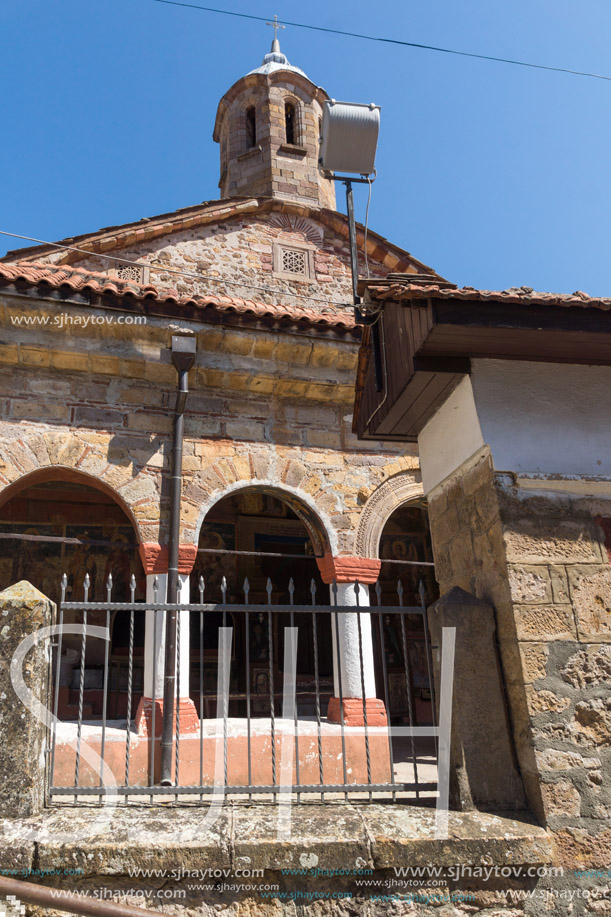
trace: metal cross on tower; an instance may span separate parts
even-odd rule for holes
[[[286,26],[278,23],[278,18],[275,13],[273,22],[266,21],[266,25],[274,28],[274,40],[277,40],[277,35],[278,29],[285,29]]]

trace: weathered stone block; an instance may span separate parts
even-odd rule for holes
[[[568,563],[601,563],[602,559],[598,539],[592,526],[584,522],[553,518],[524,518],[513,521],[505,527],[504,534],[508,563],[542,564],[551,563],[561,564]]]
[[[90,426],[96,429],[100,428],[105,429],[111,427],[122,426],[125,418],[125,415],[118,411],[106,410],[98,408],[84,407],[78,407],[76,410],[75,422],[80,425]]]
[[[508,567],[511,593],[512,598],[515,602],[531,604],[549,604],[553,602],[552,593],[552,588],[549,570],[547,566],[522,565],[512,566]]]
[[[586,565],[576,565],[568,569],[570,589],[576,616],[579,635],[582,639],[589,640],[593,642],[611,642],[611,565],[603,565],[594,568]]]
[[[571,700],[567,697],[560,697],[552,691],[546,690],[537,690],[530,687],[527,691],[527,699],[529,712],[533,716],[544,713],[560,712],[565,710],[570,706]]]
[[[173,429],[173,421],[172,417],[166,414],[147,412],[143,412],[128,415],[127,425],[129,430],[156,433],[171,433]]]
[[[450,791],[452,803],[461,810],[476,807],[496,809],[519,809],[525,806],[524,790],[517,768],[508,722],[500,665],[496,646],[494,612],[489,604],[455,587],[430,607],[428,616],[433,646],[441,647],[443,627],[456,627],[456,643],[453,688],[451,743]],[[439,668],[437,664],[435,675],[439,693]]]
[[[62,370],[84,372],[88,371],[88,355],[84,354],[69,352],[54,352],[52,355],[52,364],[53,368]]]
[[[584,758],[580,753],[569,751],[564,751],[550,748],[542,751],[536,751],[535,753],[538,765],[541,771],[560,771],[571,770],[577,768],[584,768],[594,770],[600,768],[601,762],[598,757]]]
[[[96,354],[91,353],[89,357],[89,365],[92,372],[108,375],[119,375],[120,371],[120,362],[119,357]],[[145,365],[143,360],[143,367]]]
[[[67,422],[70,420],[71,409],[65,405],[40,402],[32,402],[14,401],[12,403],[11,412],[14,417],[25,420],[29,419],[36,420],[40,420],[49,423],[55,423],[60,421]]]
[[[572,606],[568,605],[514,605],[515,620],[518,638],[523,641],[534,641],[569,640],[577,638]]]
[[[24,639],[43,627],[51,626],[55,613],[55,605],[28,582],[21,581],[0,593],[0,693],[3,699],[0,705],[0,774],[2,781],[2,792],[0,796],[0,816],[18,818],[38,813],[44,805],[45,756],[46,728],[24,705],[12,686],[11,675],[22,673],[26,688],[45,705],[49,674],[46,640],[35,646],[28,652],[21,666],[13,663],[14,653]]]
[[[570,684],[577,688],[583,688],[603,684],[611,684],[611,645],[594,645],[580,651],[570,658],[562,671],[562,677]]]
[[[553,602],[562,604],[570,602],[570,595],[566,567],[550,565],[548,568],[550,576],[552,590]]]
[[[520,653],[522,661],[522,666],[523,678],[526,683],[530,683],[545,677],[549,650],[547,644],[524,644],[520,646]]]
[[[583,745],[596,746],[611,746],[611,698],[594,698],[577,704],[575,708],[574,733],[578,742]]]
[[[551,816],[579,816],[580,812],[580,794],[572,782],[567,779],[561,779],[553,783],[543,783],[541,789],[544,803],[547,814]]]

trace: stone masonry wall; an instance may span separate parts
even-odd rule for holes
[[[353,312],[352,300],[349,241],[333,233],[316,220],[287,213],[272,213],[260,218],[250,216],[232,219],[131,245],[117,252],[118,257],[151,266],[150,282],[160,289],[174,289],[181,296],[229,295],[271,303],[278,302],[323,312],[331,306]],[[310,278],[279,273],[274,268],[274,245],[303,247],[312,253],[313,274]],[[73,266],[104,272],[117,271],[117,264],[100,256],[71,258]],[[386,276],[387,268],[370,255],[369,264],[371,276]],[[200,278],[171,273],[168,269],[198,274]],[[262,288],[272,288],[271,293]]]
[[[430,494],[429,510],[436,571],[442,593],[456,584],[491,602],[496,609],[498,638],[517,754],[530,805],[537,816],[553,831],[556,852],[554,863],[570,869],[607,866],[611,861],[611,832],[608,827],[611,814],[611,704],[607,693],[611,668],[611,567],[604,541],[604,530],[596,520],[611,515],[610,500],[575,495],[579,483],[563,482],[564,492],[526,490],[510,475],[494,474],[490,452],[485,448]]]
[[[333,182],[323,177],[318,168],[319,124],[323,112],[322,103],[327,95],[301,76],[287,70],[274,73],[270,77],[254,74],[245,77],[231,88],[220,104],[216,134],[221,144],[221,195],[225,198],[247,195],[286,198],[335,209],[335,188]],[[286,143],[285,102],[291,102],[295,109],[296,119],[294,144]],[[246,128],[245,112],[251,107],[256,111],[256,146],[250,149]]]
[[[182,542],[196,542],[204,510],[234,486],[265,483],[291,493],[310,506],[323,523],[338,553],[355,554],[355,538],[361,511],[377,487],[392,476],[405,475],[413,482],[420,481],[415,449],[359,443],[351,432],[352,378],[358,344],[353,340],[223,328],[151,318],[146,326],[53,325],[25,330],[12,322],[18,315],[32,315],[32,303],[8,296],[0,301],[3,330],[0,360],[0,485],[13,484],[31,471],[57,466],[78,470],[107,485],[134,515],[142,541],[167,542],[167,504],[161,481],[168,471],[177,376],[168,351],[172,334],[179,330],[198,332],[197,364],[190,374],[190,389],[185,429]],[[37,315],[51,317],[99,314],[100,310],[81,310],[65,303],[37,303]]]

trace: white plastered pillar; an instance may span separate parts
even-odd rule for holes
[[[163,681],[165,665],[166,627],[166,611],[147,610],[145,614],[144,676],[144,699],[152,702],[153,696],[157,702],[163,700]],[[178,613],[180,617],[180,634],[177,644],[177,672],[178,670],[178,653],[180,657],[180,677],[179,694],[180,698],[189,698],[190,643],[189,638],[189,610],[183,610]],[[156,600],[160,604],[166,602],[167,590],[167,574],[147,574],[146,579],[146,602],[152,604],[155,600],[154,584],[156,579],[158,585]],[[190,594],[189,575],[179,573],[179,593],[178,600],[180,604],[189,604]]]
[[[340,697],[340,685],[339,674],[341,668],[341,697],[346,698],[363,698],[363,683],[366,698],[375,697],[376,692],[375,683],[371,615],[367,612],[361,612],[360,615],[344,613],[332,616],[334,683],[334,695]],[[337,606],[357,606],[357,596],[355,583],[339,583],[337,587]],[[358,584],[358,604],[362,609],[370,606],[368,585]],[[361,636],[362,662],[359,647],[359,617]],[[335,604],[334,590],[331,586],[331,605]],[[338,650],[341,664],[338,664]]]

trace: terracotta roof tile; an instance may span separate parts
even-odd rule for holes
[[[440,285],[434,282],[426,283],[406,283],[398,282],[384,285],[371,284],[367,286],[371,299],[378,301],[392,300],[397,301],[433,297],[439,299],[454,299],[466,301],[491,301],[525,305],[541,305],[596,308],[604,310],[611,310],[611,297],[592,297],[581,291],[577,291],[572,294],[561,294],[546,292],[537,292],[526,286],[499,291],[481,290],[471,287],[458,288],[447,283]]]
[[[118,297],[129,296],[139,300],[154,300],[161,303],[170,302],[204,308],[212,308],[219,312],[232,312],[257,316],[306,322],[312,325],[351,331],[356,327],[352,310],[340,311],[329,304],[328,310],[322,312],[307,308],[278,304],[270,304],[222,294],[193,297],[183,296],[173,289],[161,289],[151,284],[140,285],[130,280],[79,268],[35,262],[15,262],[11,263],[0,263],[0,286],[22,282],[32,286],[47,285],[55,289],[68,287],[76,292],[88,290],[96,294],[111,294]]]

